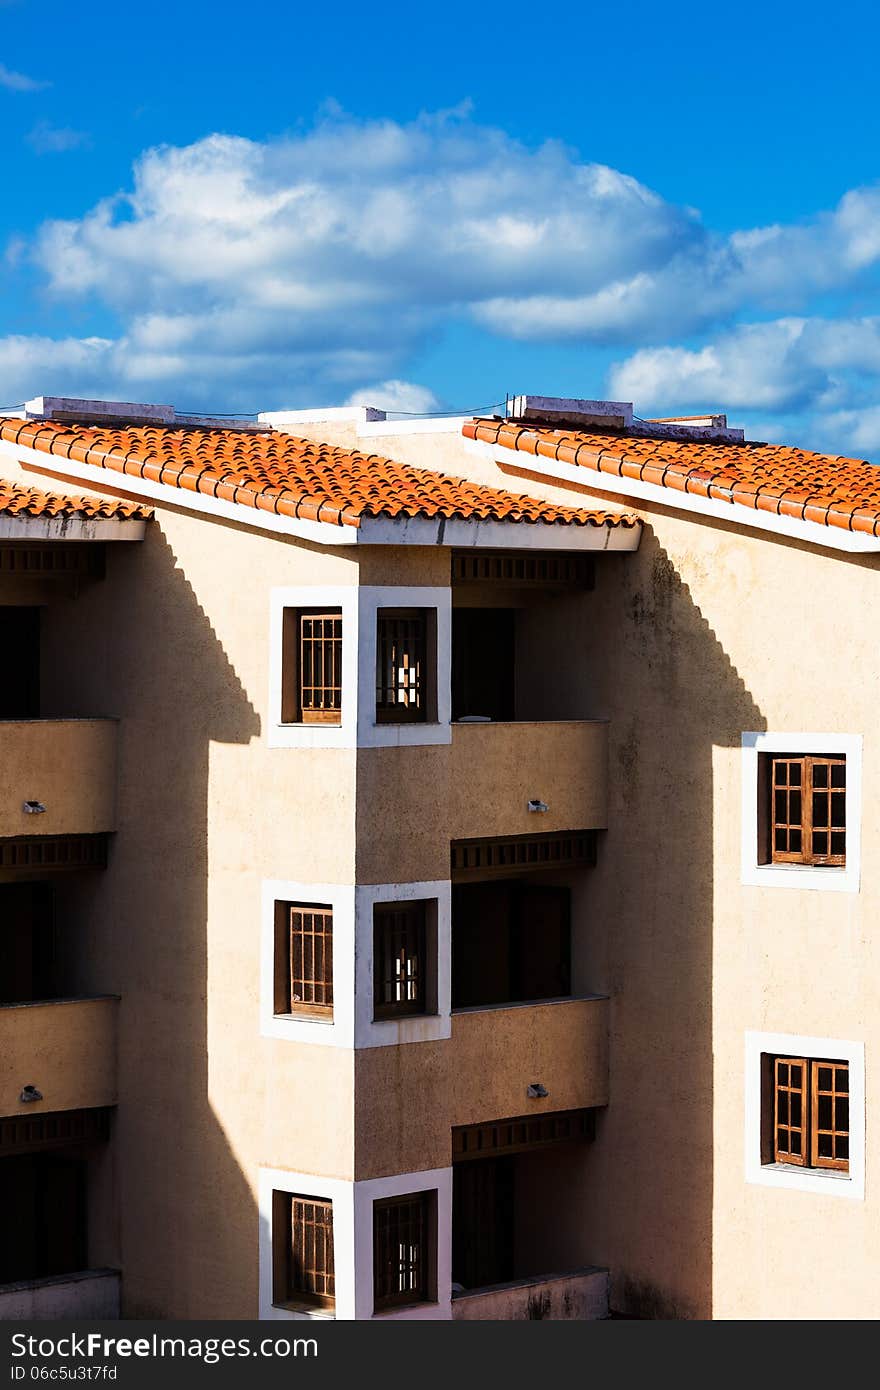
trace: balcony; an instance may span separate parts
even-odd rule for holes
[[[65,1319],[98,1321],[118,1319],[120,1310],[120,1274],[115,1270],[97,1269],[40,1279],[0,1285],[0,1321],[39,1321]]]
[[[36,836],[45,837],[98,834],[115,830],[115,795],[118,722],[111,719],[0,720],[0,839]],[[24,809],[26,803],[37,803],[46,810],[32,814]]]
[[[600,1320],[608,1317],[608,1272],[592,1266],[572,1272],[503,1283],[476,1290],[453,1293],[452,1314],[454,1320],[479,1320],[496,1321],[519,1320]]]
[[[114,995],[102,997],[44,1001],[0,1007],[0,1116],[33,1115],[45,1110],[53,1112],[115,1105],[117,1097],[117,1022],[118,1000]],[[36,1086],[43,1098],[35,1102],[22,1102],[19,1097],[25,1085]]]
[[[608,1102],[608,999],[599,995],[590,997],[466,1010],[454,1013],[447,1061],[452,1126],[480,1123],[488,1116],[520,1116],[526,1107],[525,1085],[535,1080],[545,1085],[551,1094],[546,1101],[532,1102],[535,1113],[605,1106]]]

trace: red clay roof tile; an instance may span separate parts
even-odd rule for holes
[[[82,496],[70,496],[44,492],[35,488],[24,487],[0,478],[0,513],[20,517],[51,518],[60,517],[73,518],[129,520],[146,520],[152,516],[152,509],[131,501],[105,499]]]
[[[521,453],[547,456],[581,467],[729,502],[740,508],[765,511],[828,526],[880,536],[880,467],[866,461],[777,445],[745,441],[720,443],[651,438],[634,434],[616,435],[544,427],[499,420],[473,419],[462,426],[465,437],[502,446]]]
[[[0,421],[0,439],[49,454],[95,464],[111,471],[229,500],[240,505],[298,518],[357,527],[363,517],[431,517],[634,527],[640,524],[632,514],[571,508],[351,450],[275,432],[253,433],[220,429],[182,429],[169,426],[122,428],[8,419]]]

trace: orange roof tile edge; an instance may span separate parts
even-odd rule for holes
[[[880,468],[868,461],[757,442],[719,443],[650,438],[646,436],[604,434],[539,427],[507,421],[475,419],[465,423],[462,432],[467,438],[613,475],[785,517],[880,537]]]
[[[0,422],[0,439],[39,452],[296,519],[358,527],[364,517],[416,518],[425,517],[635,527],[641,524],[633,514],[570,508],[387,459],[276,432],[253,434],[220,429],[185,430],[171,426],[99,427],[7,418]]]
[[[84,518],[98,520],[148,520],[153,514],[152,509],[131,501],[95,498],[80,495],[72,496],[47,493],[35,488],[24,487],[0,478],[0,514],[46,519],[65,518]]]

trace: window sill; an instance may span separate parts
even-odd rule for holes
[[[273,1019],[285,1022],[308,1023],[313,1025],[332,1026],[334,1022],[333,1015],[318,1015],[306,1013],[284,1013],[282,1014],[272,1014]]]
[[[757,864],[743,868],[741,880],[745,886],[797,889],[804,891],[821,891],[859,893],[859,872],[857,867],[848,866],[844,867],[785,864]]]
[[[326,1307],[304,1302],[291,1301],[289,1302],[273,1302],[272,1307],[281,1311],[295,1314],[299,1317],[318,1320],[336,1320],[335,1307]]]
[[[377,1319],[389,1318],[402,1313],[422,1308],[435,1308],[439,1306],[438,1300],[430,1299],[398,1304],[373,1311],[372,1318]]]
[[[386,1024],[392,1024],[397,1025],[401,1023],[421,1021],[441,1018],[440,1012],[436,1010],[378,1016],[372,1016],[371,1025],[380,1026]]]
[[[761,1165],[761,1172],[777,1173],[799,1176],[809,1176],[818,1180],[842,1181],[847,1182],[851,1181],[850,1173],[837,1170],[774,1162]]]

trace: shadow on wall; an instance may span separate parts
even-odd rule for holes
[[[120,716],[118,827],[107,871],[71,886],[72,928],[81,933],[81,992],[120,992],[119,1042],[120,1101],[112,1133],[118,1226],[105,1251],[90,1252],[90,1261],[118,1265],[123,1270],[123,1317],[251,1317],[256,1315],[255,1200],[209,1103],[206,1012],[208,899],[207,791],[210,743],[247,743],[260,733],[260,720],[158,525],[150,525],[143,545],[108,547],[107,580],[47,610],[43,652],[45,713]]]
[[[593,987],[611,994],[610,1100],[583,1168],[580,1219],[569,1228],[588,1232],[589,1249],[572,1249],[571,1257],[611,1267],[613,1308],[624,1315],[651,1318],[705,1318],[711,1316],[713,1184],[713,748],[739,748],[742,730],[765,730],[767,722],[656,536],[646,525],[639,553],[602,557],[593,594],[561,602],[546,635],[549,653],[562,637],[581,657],[565,674],[581,686],[563,696],[593,716],[609,718],[609,831],[600,837],[598,863],[584,897]]]

